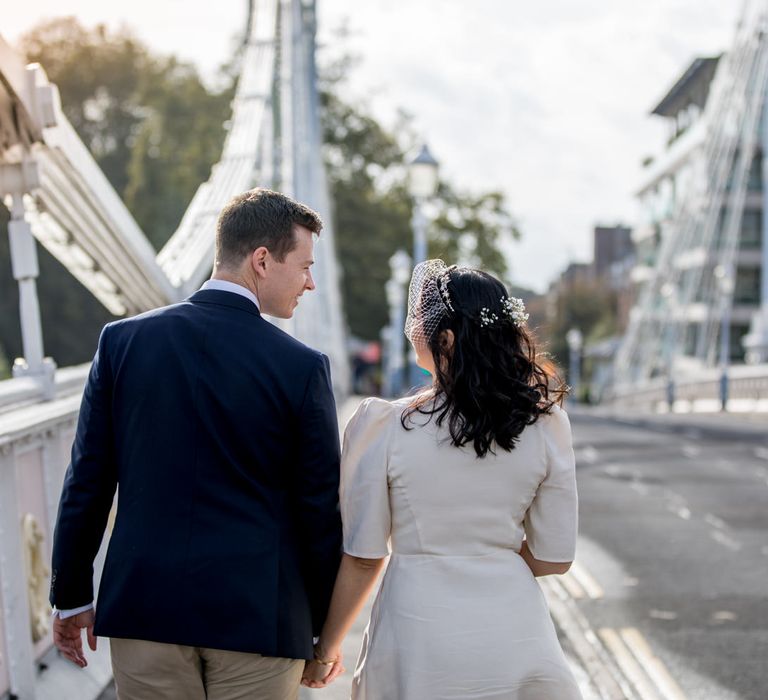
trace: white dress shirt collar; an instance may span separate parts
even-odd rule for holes
[[[201,290],[207,290],[224,291],[241,295],[254,303],[260,309],[258,299],[252,291],[241,285],[233,282],[217,279],[209,279],[202,285]]]

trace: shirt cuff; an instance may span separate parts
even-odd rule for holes
[[[72,609],[56,609],[53,611],[53,615],[58,617],[63,620],[74,616],[81,613],[94,609],[94,605],[92,603],[87,605]]]

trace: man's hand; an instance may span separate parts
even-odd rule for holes
[[[301,684],[307,687],[316,689],[326,687],[331,683],[346,670],[342,664],[342,656],[340,652],[332,665],[325,664],[321,664],[314,660],[306,662],[304,672],[301,680]]]
[[[93,633],[93,627],[95,615],[93,610],[89,610],[63,620],[57,614],[53,621],[53,636],[55,645],[64,656],[82,668],[87,667],[87,661],[83,653],[82,635],[81,631],[85,627],[90,649],[96,652],[97,640]]]

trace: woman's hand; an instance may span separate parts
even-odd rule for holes
[[[321,655],[318,650],[317,655],[320,658],[306,662],[301,681],[302,685],[312,688],[323,688],[330,684],[340,675],[346,670],[342,664],[342,653],[339,651],[333,658],[333,663],[321,663],[321,661],[326,661],[329,657]]]
[[[341,644],[372,589],[378,576],[385,564],[385,557],[371,559],[356,557],[345,553],[342,559],[333,592],[328,614],[318,642],[314,649],[315,659],[306,663],[301,683],[309,688],[323,688],[330,684],[345,670],[342,664]]]

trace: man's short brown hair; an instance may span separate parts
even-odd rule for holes
[[[256,249],[265,246],[277,261],[282,262],[296,244],[294,226],[300,225],[317,234],[321,231],[323,223],[320,217],[315,211],[283,194],[263,188],[257,188],[235,196],[224,208],[218,217],[215,243],[216,251],[215,258],[217,267],[235,267]]]

